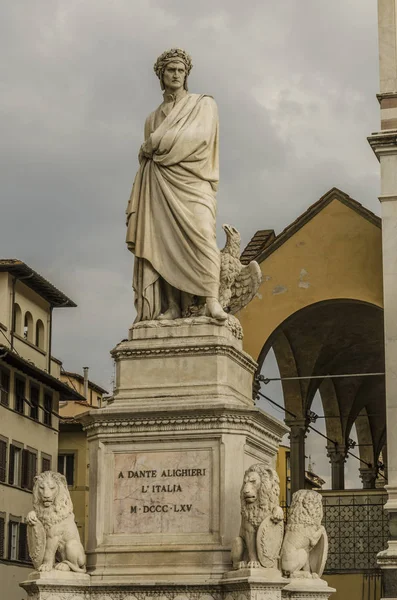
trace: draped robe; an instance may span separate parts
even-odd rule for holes
[[[218,117],[216,104],[212,97],[196,94],[186,94],[171,110],[167,115],[161,111],[162,105],[147,118],[145,126],[144,156],[140,155],[141,163],[135,179],[127,210],[127,247],[135,254],[133,282],[137,315],[136,321],[158,318],[164,307],[161,278],[181,292],[202,297],[218,297],[219,285],[220,254],[216,244],[216,193],[219,176],[218,141]]]

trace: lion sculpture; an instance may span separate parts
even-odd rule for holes
[[[275,470],[264,464],[258,463],[251,466],[245,473],[240,495],[241,505],[241,522],[240,535],[234,540],[232,548],[232,558],[233,568],[278,568],[278,561],[284,532],[283,511],[279,504],[280,485],[278,476]]]
[[[287,525],[281,553],[281,567],[284,575],[294,578],[302,577],[316,579],[321,578],[326,562],[328,550],[328,540],[325,528],[321,525],[323,514],[321,494],[311,490],[299,490],[293,494],[292,502],[289,512]]]
[[[50,571],[54,568],[58,570],[84,573],[86,560],[84,549],[81,543],[73,512],[73,508],[65,476],[47,470],[34,478],[33,499],[33,510],[27,515],[29,553],[36,571]]]

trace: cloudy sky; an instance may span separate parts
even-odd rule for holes
[[[53,0],[9,0],[3,4],[0,25],[1,64],[0,68],[1,170],[2,202],[0,256],[21,258],[75,300],[79,308],[56,310],[54,326],[54,354],[64,361],[65,369],[79,371],[88,364],[91,379],[109,389],[113,370],[108,351],[125,336],[134,317],[131,283],[132,256],[125,247],[125,209],[137,165],[137,152],[142,140],[144,119],[160,103],[160,88],[151,66],[165,48],[183,46],[193,57],[194,67],[189,81],[190,91],[213,94],[218,104],[221,122],[221,180],[218,198],[219,224],[227,222],[239,227],[245,244],[258,228],[273,228],[278,232],[333,186],[337,186],[378,214],[379,171],[365,137],[379,128],[376,0],[250,0],[244,4],[239,0]],[[219,230],[219,246],[224,244]]]

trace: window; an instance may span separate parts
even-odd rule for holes
[[[23,335],[24,339],[30,342],[33,342],[33,319],[32,315],[28,310],[25,314]]]
[[[0,558],[4,558],[5,550],[5,516],[3,513],[0,517]]]
[[[25,387],[25,379],[15,378],[15,410],[23,415],[24,413]]]
[[[22,450],[22,458],[21,487],[25,489],[32,490],[33,488],[33,480],[37,473],[37,456],[35,452],[32,452],[26,449]]]
[[[6,476],[7,456],[7,444],[4,440],[0,440],[0,482],[5,482],[6,480]]]
[[[9,466],[9,470],[8,483],[11,485],[21,486],[21,457],[22,453],[22,449],[12,444],[10,446]]]
[[[30,417],[33,419],[38,420],[40,390],[37,386],[31,385],[30,388]]]
[[[27,538],[27,524],[20,522],[19,524],[18,555],[18,560],[26,562],[30,561]]]
[[[17,560],[18,554],[18,537],[19,523],[11,520],[9,522],[9,537],[8,552],[8,556],[10,560]]]
[[[16,560],[26,562],[30,562],[27,539],[27,524],[11,519],[10,517],[9,526],[8,555],[9,560]],[[3,535],[1,538],[1,524],[0,527],[0,556],[5,556],[4,555],[4,517],[0,517],[0,524],[3,520]],[[1,549],[2,539],[3,541],[3,554],[1,555]]]
[[[52,395],[48,393],[44,393],[44,416],[43,421],[45,425],[51,426],[52,422]]]
[[[75,457],[74,454],[58,454],[58,472],[62,474],[66,477],[67,483],[70,487],[74,485],[74,461]]]
[[[9,399],[10,379],[10,375],[9,371],[3,368],[0,368],[0,403],[5,406],[9,406]]]
[[[13,326],[13,331],[18,334],[22,336],[22,312],[20,307],[16,302],[14,305]]]
[[[35,345],[41,349],[44,349],[44,325],[43,323],[39,318],[36,323],[36,328]]]
[[[51,470],[51,459],[46,457],[43,457],[42,455],[42,466],[41,470],[42,472]]]

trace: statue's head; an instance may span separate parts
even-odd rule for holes
[[[260,522],[271,513],[273,509],[279,505],[279,495],[280,491],[279,478],[275,470],[268,465],[263,463],[256,463],[245,472],[240,494],[241,506],[241,514],[246,520],[258,527]]]
[[[158,58],[154,66],[154,70],[160,81],[161,89],[163,90],[167,88],[175,92],[182,87],[187,90],[187,80],[193,65],[191,57],[184,50],[177,48],[173,48],[162,53]]]

